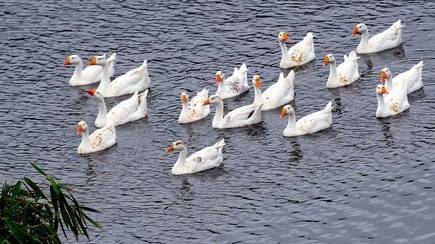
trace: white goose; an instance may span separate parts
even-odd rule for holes
[[[245,63],[243,63],[240,68],[235,67],[232,75],[225,79],[224,75],[221,71],[217,71],[215,77],[216,82],[218,86],[218,88],[215,95],[219,96],[221,99],[225,99],[237,96],[246,92],[250,89],[249,85],[247,81],[247,67]]]
[[[102,79],[102,67],[98,66],[88,66],[83,70],[83,63],[81,58],[77,55],[69,55],[64,61],[64,66],[66,67],[72,65],[75,67],[74,72],[69,81],[70,86],[79,86],[92,84],[98,82]],[[108,58],[109,68],[109,72],[110,76],[114,76],[114,66],[116,59],[116,53],[114,53]]]
[[[358,64],[357,60],[360,58],[357,56],[355,51],[352,51],[348,56],[344,54],[344,62],[337,66],[335,57],[331,54],[326,55],[323,59],[323,65],[330,64],[330,73],[326,85],[327,88],[335,88],[349,85],[360,78],[358,70]]]
[[[216,111],[212,123],[212,127],[221,129],[226,128],[230,128],[241,127],[249,125],[256,124],[261,122],[262,113],[262,106],[261,99],[257,98],[261,96],[261,80],[258,75],[254,75],[253,82],[254,83],[256,100],[252,104],[240,107],[228,113],[224,117],[223,101],[218,95],[210,96],[202,105],[206,106],[210,104],[216,104]]]
[[[109,122],[105,127],[95,130],[90,136],[89,133],[87,124],[85,121],[81,121],[76,125],[76,130],[77,134],[82,136],[81,142],[77,150],[78,154],[87,154],[95,152],[104,150],[116,144],[116,132],[115,127],[113,121]]]
[[[263,111],[270,110],[274,109],[290,102],[294,99],[294,81],[295,75],[293,69],[285,78],[283,73],[281,73],[277,82],[273,84],[269,87],[259,96],[257,96],[257,91],[256,94],[256,100],[254,103],[258,104],[263,103],[262,109]],[[262,100],[258,100],[259,97]],[[258,81],[261,83],[261,80]],[[261,89],[260,92],[261,94]]]
[[[180,151],[178,159],[172,168],[171,172],[175,175],[190,174],[206,170],[220,166],[223,162],[223,157],[222,150],[225,144],[224,139],[223,139],[212,146],[207,147],[201,150],[194,153],[187,158],[187,146],[181,141],[177,141],[172,143],[166,150],[167,154],[175,150]]]
[[[203,106],[204,101],[208,99],[208,89],[204,89],[200,92],[198,92],[196,96],[189,101],[189,96],[184,90],[181,94],[180,98],[182,105],[182,109],[179,116],[178,121],[180,123],[189,123],[197,121],[202,119],[209,115],[211,111],[209,105]]]
[[[285,116],[289,116],[288,124],[287,125],[283,132],[283,136],[288,137],[298,136],[317,132],[330,127],[332,123],[332,102],[329,102],[324,109],[307,115],[303,117],[296,121],[295,116],[295,112],[291,105],[287,105],[282,108],[280,115],[281,118],[284,118]]]
[[[385,84],[388,90],[393,90],[393,88],[399,85],[403,84],[408,94],[418,90],[423,87],[422,76],[423,61],[420,62],[413,66],[409,70],[399,74],[393,78],[389,69],[387,68],[382,69],[380,75],[381,82]]]
[[[95,125],[98,127],[102,127],[106,125],[108,121],[113,121],[115,125],[120,125],[143,118],[148,118],[147,109],[147,99],[148,90],[145,90],[141,95],[136,91],[133,96],[119,103],[115,106],[107,113],[107,110],[104,98],[96,89],[91,89],[86,91],[88,94],[96,98],[98,110],[98,115],[95,121]]]
[[[401,28],[403,27],[401,24],[401,20],[398,20],[390,27],[382,32],[370,38],[369,35],[368,29],[366,25],[362,23],[357,25],[353,29],[352,34],[353,36],[357,35],[361,35],[361,39],[359,44],[356,50],[357,52],[362,54],[367,53],[372,53],[381,51],[393,48],[400,45],[402,43],[402,39]]]
[[[105,55],[101,56],[95,56],[91,57],[89,64],[102,66],[103,70],[103,76],[99,85],[97,89],[99,93],[106,97],[112,97],[124,95],[133,93],[137,91],[141,91],[145,90],[149,87],[150,81],[148,70],[147,60],[144,61],[142,65],[137,68],[133,69],[122,75],[118,77],[110,83],[109,70],[109,66]]]
[[[385,85],[379,84],[377,85],[376,92],[378,104],[376,112],[376,117],[380,118],[385,117],[396,115],[408,109],[409,108],[409,104],[405,88],[399,87],[395,87],[391,93]]]
[[[306,36],[305,36],[303,40],[297,43],[288,50],[285,42],[288,41],[288,32],[280,32],[278,38],[282,53],[282,56],[280,64],[280,68],[287,69],[292,67],[299,66],[303,65],[315,59],[314,44],[313,39],[314,35],[312,32],[308,32]]]

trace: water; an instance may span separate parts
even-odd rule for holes
[[[81,201],[102,211],[96,217],[105,229],[91,232],[91,243],[418,243],[432,243],[435,237],[435,207],[433,142],[435,138],[434,99],[435,4],[429,1],[388,1],[376,2],[304,1],[269,3],[259,1],[241,2],[198,2],[68,1],[6,1],[1,2],[0,43],[0,125],[0,181],[11,180],[27,175],[35,175],[27,161],[36,161],[49,172],[69,183],[76,185],[75,191]],[[265,113],[262,125],[230,130],[211,129],[211,117],[191,125],[178,125],[177,118],[180,110],[179,93],[183,89],[193,92],[206,87],[214,91],[214,73],[221,68],[227,76],[236,65],[247,62],[249,81],[253,74],[261,74],[266,88],[279,77],[280,51],[277,38],[278,31],[288,31],[294,41],[299,41],[308,30],[315,33],[316,61],[296,71],[296,101],[292,103],[298,117],[322,108],[330,99],[334,102],[333,127],[320,133],[291,139],[281,137],[286,121],[280,120],[278,110]],[[83,57],[118,51],[117,75],[121,74],[148,58],[152,87],[149,96],[150,118],[118,127],[118,145],[106,151],[88,156],[76,155],[79,138],[75,135],[74,126],[82,118],[92,125],[97,112],[96,103],[80,88],[70,88],[67,81],[73,70],[63,67],[63,58],[75,52]],[[350,87],[332,90],[324,88],[329,69],[321,66],[321,58],[331,51],[341,63],[343,55],[356,47],[359,40],[350,36],[354,24],[364,21],[372,34],[385,29],[399,18],[404,22],[403,47],[363,58],[359,61],[362,78]],[[423,74],[425,89],[410,95],[411,109],[399,116],[380,120],[375,118],[376,103],[375,90],[380,69],[387,65],[395,75],[421,60],[425,62]],[[220,138],[226,138],[224,167],[190,176],[171,176],[170,170],[178,155],[168,155],[163,151],[170,142],[180,138],[188,143],[190,152],[215,143]],[[253,99],[253,90],[246,95],[224,103],[230,109],[250,103]],[[108,99],[108,108],[120,101],[124,98]]]

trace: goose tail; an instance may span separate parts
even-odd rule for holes
[[[309,32],[307,33],[305,38],[310,40],[314,40],[312,39],[316,36],[311,32]]]
[[[203,89],[199,92],[197,92],[197,96],[200,97],[202,97],[207,98],[208,96],[209,90],[205,88]]]
[[[401,22],[400,18],[398,21],[396,21],[395,25],[397,29],[405,27],[405,25],[401,23]]]
[[[141,105],[145,105],[146,107],[146,100],[148,93],[149,90],[148,89],[146,90],[140,94],[138,96],[140,106]]]
[[[147,60],[145,59],[142,64],[141,67],[145,69],[146,68],[148,67]]]
[[[248,70],[247,66],[244,62],[240,67],[239,71],[243,74],[244,73],[248,71]]]
[[[113,76],[115,73],[114,65],[115,65],[117,58],[117,53],[115,52],[108,58],[107,62],[108,60],[109,66],[109,70],[110,76]]]
[[[218,149],[223,148],[226,144],[223,138],[222,140],[221,140],[216,143],[214,144],[216,145],[214,145],[216,149]]]
[[[141,115],[147,116],[147,97],[149,89],[148,91],[148,89],[138,95],[138,106],[136,110],[136,113],[139,113]]]
[[[289,79],[294,80],[295,76],[295,74],[293,70],[291,70],[288,74],[286,78],[287,79]]]
[[[357,52],[353,51],[349,53],[349,56],[346,56],[345,54],[344,59],[347,60],[352,61],[356,61],[360,58],[356,55],[356,53]]]
[[[332,101],[329,101],[327,105],[325,106],[324,111],[329,112],[333,111],[332,110]]]
[[[412,67],[414,67],[414,68],[418,70],[422,70],[423,66],[423,61],[421,61]]]

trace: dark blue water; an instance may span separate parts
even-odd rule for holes
[[[35,174],[27,162],[36,161],[49,172],[74,186],[79,200],[102,211],[95,216],[105,228],[91,233],[91,243],[435,243],[435,168],[434,164],[435,112],[435,57],[435,4],[430,1],[323,1],[316,3],[301,1],[266,3],[261,1],[231,2],[175,1],[171,2],[151,1],[0,1],[0,182]],[[179,92],[184,89],[192,92],[204,88],[215,90],[213,79],[215,72],[220,69],[228,75],[236,65],[247,62],[249,81],[253,74],[260,74],[266,87],[278,78],[281,55],[277,39],[278,31],[288,31],[294,41],[299,41],[308,30],[315,33],[316,61],[296,71],[296,100],[292,103],[298,117],[321,108],[331,99],[334,104],[332,128],[316,134],[291,139],[281,137],[286,121],[280,120],[278,110],[263,113],[264,122],[257,126],[228,130],[211,129],[211,117],[191,125],[178,125],[177,120],[180,109]],[[116,71],[119,75],[140,64],[144,58],[148,59],[152,86],[149,96],[150,119],[137,121],[117,128],[118,145],[106,151],[88,156],[80,156],[75,152],[80,139],[75,135],[74,126],[82,118],[92,124],[97,112],[96,104],[81,89],[68,87],[68,79],[74,70],[63,67],[63,59],[69,54],[78,54],[84,57],[118,51]],[[406,26],[403,31],[404,47],[360,58],[359,67],[362,78],[350,87],[331,90],[324,88],[329,69],[321,66],[321,58],[331,51],[341,63],[343,55],[355,48],[359,40],[351,37],[352,26],[364,21],[372,34],[381,31],[400,18]],[[395,74],[406,70],[420,60],[424,60],[423,78],[425,88],[409,96],[411,109],[399,116],[380,120],[375,118],[376,104],[375,90],[380,69],[386,66]],[[172,141],[179,139],[186,141],[191,152],[216,142],[220,138],[226,138],[223,167],[189,176],[171,176],[170,170],[178,155],[166,155],[164,148]],[[253,101],[253,91],[246,95],[224,103],[230,110]],[[107,100],[109,108],[125,97]]]

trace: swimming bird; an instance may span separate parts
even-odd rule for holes
[[[198,151],[187,157],[187,148],[186,144],[182,141],[176,141],[172,143],[167,147],[166,152],[169,153],[173,151],[180,151],[178,159],[172,168],[171,172],[175,175],[187,174],[191,174],[210,169],[220,166],[223,162],[223,155],[222,150],[225,145],[224,138],[213,145],[202,149],[203,150]]]

